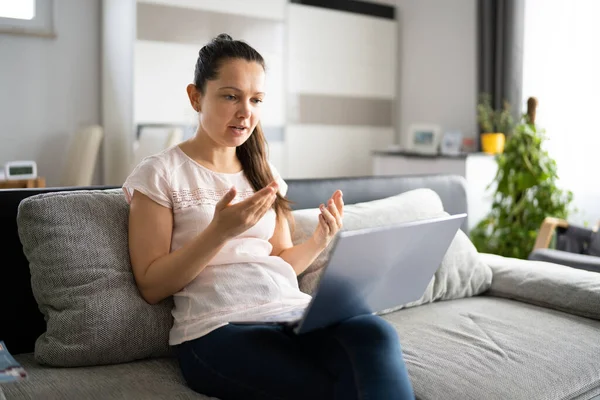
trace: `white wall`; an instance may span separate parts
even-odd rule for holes
[[[179,123],[184,122],[192,124],[197,123],[197,117],[190,105],[186,91],[186,86],[193,81],[193,73],[199,47],[196,45],[136,40],[133,75],[134,79],[134,123],[150,122],[155,123]]]
[[[135,35],[136,5],[134,0],[103,0],[102,9],[102,119],[105,135],[103,146],[104,163],[104,184],[117,186],[122,185],[129,173],[130,161],[133,157],[134,126],[133,111],[134,96],[133,89],[134,84],[133,67]]]
[[[38,173],[46,178],[48,186],[59,185],[65,161],[62,157],[73,133],[81,126],[100,123],[100,0],[54,0],[56,38],[52,39],[27,36],[0,35],[0,166],[8,161],[20,159],[35,160],[38,164]]]
[[[406,149],[408,143],[407,130],[411,123],[431,123],[440,124],[443,130],[461,130],[465,137],[475,137],[477,128],[475,111],[477,98],[476,19],[476,0],[397,0],[398,36],[398,102],[397,125],[400,131],[398,144]]]

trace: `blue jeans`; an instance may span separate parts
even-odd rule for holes
[[[224,400],[237,399],[315,399],[370,399],[401,400],[414,398],[413,390],[402,355],[398,337],[394,328],[381,317],[373,315],[364,315],[348,319],[334,326],[298,336],[284,327],[268,325],[225,325],[200,338],[180,344],[176,348],[181,369],[187,384],[195,391]]]

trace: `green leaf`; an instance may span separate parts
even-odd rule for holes
[[[517,190],[520,191],[524,191],[536,185],[537,181],[535,176],[534,176],[530,173],[529,173],[525,171],[518,173],[516,178],[517,186]]]

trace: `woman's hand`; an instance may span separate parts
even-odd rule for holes
[[[319,222],[313,234],[312,239],[318,246],[324,249],[330,242],[342,227],[343,211],[343,207],[344,205],[341,190],[337,190],[328,201],[326,205],[322,204],[320,206]]]
[[[227,240],[232,238],[244,232],[256,224],[272,206],[275,200],[278,189],[278,184],[274,181],[255,193],[250,197],[233,205],[229,204],[235,198],[236,192],[235,188],[231,188],[216,205],[213,219],[211,222],[215,230]]]

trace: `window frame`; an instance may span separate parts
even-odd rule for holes
[[[5,17],[0,17],[0,34],[7,34],[27,36],[32,36],[48,38],[55,38],[56,34],[54,24],[54,0],[35,0],[35,15],[31,20],[7,18]]]

